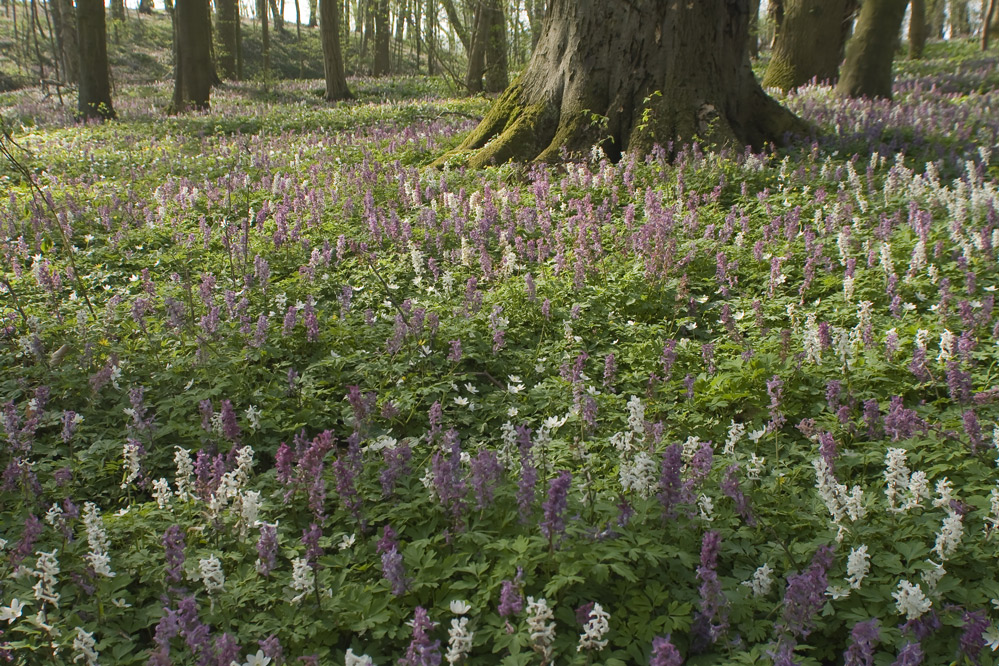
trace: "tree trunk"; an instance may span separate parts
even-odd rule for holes
[[[270,41],[268,21],[267,0],[256,0],[257,15],[261,23],[261,41],[263,78],[266,80],[270,77]]]
[[[982,36],[981,40],[983,52],[988,50],[990,38],[999,31],[999,1],[995,0],[983,0],[983,15]]]
[[[154,5],[152,0],[139,0],[139,2],[137,10],[139,14],[148,15],[152,15],[154,12]]]
[[[175,54],[175,85],[171,111],[177,114],[191,109],[203,110],[208,108],[211,88],[215,74],[211,58],[211,20],[208,0],[175,0],[174,34]]]
[[[926,6],[925,0],[910,0],[910,17],[908,33],[909,48],[908,49],[908,57],[911,59],[922,59],[923,53],[927,37]]]
[[[375,32],[375,49],[373,75],[378,76],[389,75],[390,63],[391,25],[389,14],[389,0],[377,0],[374,10]]]
[[[486,35],[489,31],[487,23],[488,14],[485,10],[485,0],[481,0],[477,5],[474,21],[474,28],[471,38],[471,44],[468,54],[465,85],[470,93],[475,94],[483,91],[482,78],[485,72]]]
[[[116,117],[111,98],[110,73],[107,52],[107,42],[104,0],[77,0],[76,14],[79,55],[78,115],[90,119],[94,118],[111,119]]]
[[[781,141],[788,132],[805,131],[806,125],[764,93],[751,71],[748,53],[749,0],[700,0],[696,2],[633,0],[628,3],[609,3],[604,0],[553,0],[537,47],[525,71],[497,101],[482,122],[453,154],[440,160],[460,159],[475,168],[494,162],[557,159],[563,151],[586,151],[601,139],[610,158],[616,158],[625,150],[648,152],[657,143],[674,148],[687,141],[700,140],[714,146],[748,144],[759,148],[768,141]]]
[[[326,87],[325,99],[329,101],[348,99],[352,97],[346,81],[340,39],[340,9],[338,0],[318,0],[320,13],[320,31],[323,50]]]
[[[441,4],[445,10],[449,22],[459,39],[467,54],[471,54],[472,46],[470,36],[455,8],[453,0],[441,0]],[[479,15],[480,2],[476,2],[476,8],[475,17]],[[477,24],[473,23],[472,27],[474,32]]]
[[[436,40],[437,24],[437,6],[435,0],[427,0],[426,13],[426,35],[425,40],[427,51],[427,63],[428,75],[432,76],[436,74],[436,48],[437,44]]]
[[[224,78],[230,80],[239,80],[239,73],[237,65],[239,59],[238,57],[239,41],[238,36],[240,29],[239,7],[238,0],[215,0],[217,16],[217,26],[219,41],[219,48],[217,61],[220,75]]]
[[[485,64],[485,91],[491,93],[503,92],[509,84],[507,54],[507,29],[502,0],[484,0],[485,10],[488,15],[486,39]]]
[[[279,8],[276,0],[268,0],[274,27],[277,32],[283,33],[285,29],[283,15]]]
[[[63,78],[67,82],[74,83],[79,80],[80,59],[76,23],[76,11],[71,0],[51,0],[51,5],[57,42],[62,63]]]
[[[546,4],[545,0],[526,0],[525,7],[531,31],[532,39],[532,50],[536,47],[542,32],[543,21],[546,11]]]
[[[967,5],[969,0],[949,0],[949,13],[951,29],[951,37],[968,37],[971,33],[971,29]]]
[[[902,24],[908,0],[864,0],[855,26],[853,35],[847,45],[845,59],[836,93],[843,97],[866,97],[892,99],[892,66],[895,52],[898,46]]]
[[[946,0],[926,0],[926,20],[928,37],[934,39],[942,39],[944,36],[944,31],[946,15]]]
[[[309,18],[308,27],[313,28],[318,25],[318,8],[319,0],[308,0]]]
[[[110,18],[114,21],[125,21],[125,5],[124,0],[110,0]]]
[[[786,91],[805,84],[812,80],[836,83],[839,70],[857,2],[853,0],[785,0],[782,4],[781,21],[777,26],[771,59],[763,79],[763,87],[775,87]]]
[[[748,48],[752,58],[757,58],[759,55],[759,38],[760,24],[759,20],[760,6],[760,0],[750,0],[750,24],[749,28],[750,34]]]

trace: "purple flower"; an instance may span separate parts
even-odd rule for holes
[[[165,557],[167,565],[166,572],[166,579],[168,583],[180,583],[183,578],[183,567],[185,560],[185,542],[183,529],[178,525],[171,525],[164,533],[162,541],[165,551]]]
[[[975,455],[984,445],[980,425],[976,413],[972,410],[966,410],[963,415],[963,422],[965,433],[968,436],[972,454]]]
[[[946,375],[946,379],[951,399],[963,403],[967,402],[970,398],[971,392],[971,375],[962,371],[960,365],[957,361],[948,361]]]
[[[784,414],[780,409],[783,397],[784,386],[784,382],[778,375],[774,375],[766,384],[767,392],[770,398],[769,412],[770,420],[767,427],[767,432],[773,432],[780,429],[786,421]]]
[[[392,448],[387,448],[383,450],[383,458],[385,463],[385,467],[380,474],[380,479],[383,495],[388,496],[393,494],[395,486],[400,477],[409,473],[408,463],[411,458],[412,452],[409,444],[400,444]]]
[[[319,558],[323,555],[323,550],[319,542],[322,537],[322,530],[317,524],[312,523],[308,529],[303,530],[302,535],[302,542],[306,547],[306,558],[310,566],[314,571],[317,567]]]
[[[527,522],[532,512],[535,499],[535,488],[538,477],[537,469],[534,465],[532,453],[531,430],[525,426],[517,426],[521,465],[521,473],[518,482],[517,500],[521,522]]]
[[[506,617],[510,615],[515,615],[523,610],[524,606],[524,599],[520,590],[519,579],[522,571],[518,568],[518,576],[513,580],[503,580],[501,585],[500,602],[498,610],[501,617]]]
[[[695,385],[695,379],[693,375],[688,373],[684,378],[683,382],[685,389],[685,395],[687,400],[693,400],[695,395],[694,387]]]
[[[464,507],[464,499],[467,489],[462,471],[460,442],[456,431],[452,428],[444,436],[443,440],[444,448],[450,450],[446,455],[440,451],[435,452],[432,459],[432,470],[434,482],[434,488],[441,504],[451,515],[456,525],[460,521]]]
[[[234,638],[228,633],[224,633],[215,639],[214,644],[214,650],[216,658],[216,666],[229,666],[233,663],[241,663],[240,657],[241,648]]]
[[[259,640],[258,644],[264,655],[272,659],[274,663],[278,665],[282,664],[285,660],[282,646],[276,634],[272,634],[265,639]]]
[[[221,403],[221,411],[220,415],[223,428],[223,435],[229,440],[235,443],[239,442],[241,431],[237,423],[236,415],[230,400],[224,399]]]
[[[851,644],[844,654],[844,666],[872,666],[874,648],[880,639],[879,622],[876,617],[866,621],[856,623],[851,632]]]
[[[784,596],[782,617],[777,624],[778,633],[793,640],[807,637],[811,631],[814,616],[822,607],[825,602],[825,592],[828,586],[827,579],[827,570],[832,562],[832,549],[828,546],[823,545],[816,552],[808,569],[801,573],[788,575],[786,591]]]
[[[397,662],[398,666],[436,666],[441,663],[440,640],[431,640],[429,634],[433,629],[435,624],[429,620],[428,612],[422,607],[418,606],[415,610],[414,614],[412,639],[407,649],[405,656]]]
[[[603,386],[606,388],[612,388],[615,381],[617,370],[615,355],[612,353],[605,358],[605,362],[603,376]]]
[[[700,559],[700,565],[697,569],[696,576],[701,583],[699,588],[700,602],[700,609],[695,616],[691,630],[692,634],[692,651],[701,652],[709,645],[716,642],[724,634],[728,627],[725,609],[726,603],[716,570],[721,538],[719,531],[708,531],[703,535]]]
[[[402,556],[399,552],[395,532],[389,525],[385,525],[382,539],[377,543],[376,552],[381,554],[382,571],[385,579],[390,583],[392,594],[398,596],[403,595],[408,587],[408,579],[405,573]]]
[[[493,502],[495,488],[502,475],[502,467],[499,462],[497,454],[491,450],[483,449],[471,461],[471,482],[476,499],[476,509],[481,510],[488,508]]]
[[[460,362],[462,357],[462,347],[460,339],[456,339],[449,342],[450,347],[450,351],[447,359],[449,362],[456,363]]]
[[[319,336],[319,325],[316,313],[314,300],[311,293],[307,298],[303,313],[303,323],[306,329],[308,342],[314,342],[318,340]]]
[[[260,529],[260,533],[257,545],[258,560],[256,566],[257,570],[260,575],[267,576],[275,568],[276,564],[278,547],[277,536],[277,528],[275,524],[266,523],[262,523]]]
[[[864,410],[863,417],[868,429],[867,433],[869,440],[874,441],[882,434],[881,423],[881,416],[878,401],[875,399],[870,399],[864,402]]]
[[[361,465],[354,463],[349,455],[342,455],[335,460],[332,465],[336,488],[342,504],[356,520],[360,521],[362,502],[354,481],[361,470]],[[356,443],[350,447],[357,447]],[[360,452],[358,448],[358,458]]]
[[[43,530],[43,523],[33,514],[29,514],[25,521],[23,530],[17,543],[10,553],[10,563],[12,568],[16,568],[27,556],[34,552],[34,545]]]
[[[835,462],[837,455],[837,447],[835,439],[831,432],[826,431],[819,435],[819,454],[829,467],[830,472],[835,471]]]
[[[721,483],[721,491],[728,497],[732,499],[735,504],[736,511],[750,527],[755,525],[755,520],[749,507],[749,500],[740,487],[738,476],[739,469],[739,465],[735,464],[730,466],[726,469],[725,475]]]
[[[668,635],[665,637],[658,636],[653,639],[652,646],[652,651],[649,666],[681,666],[683,661],[682,657],[679,651],[671,641],[671,637]]]
[[[548,539],[551,544],[565,532],[565,523],[564,514],[567,507],[568,492],[571,486],[572,476],[568,471],[563,470],[550,484],[547,498],[543,505],[543,519],[540,525],[540,529],[543,536]]]
[[[906,644],[899,653],[898,657],[892,666],[920,666],[923,661],[924,655],[919,642],[911,642]]]
[[[682,486],[681,474],[682,466],[682,444],[674,443],[667,448],[663,455],[661,466],[659,500],[664,510],[664,517],[671,518],[675,516],[675,505],[681,500]]]
[[[677,345],[677,341],[672,339],[667,339],[664,345],[660,360],[662,364],[664,373],[663,377],[665,381],[669,380],[671,376],[673,366],[677,359],[677,354],[676,349]]]
[[[964,631],[961,636],[959,648],[961,653],[973,664],[978,664],[981,651],[986,644],[983,635],[991,626],[984,610],[971,612],[963,612]]]
[[[926,433],[928,429],[926,422],[921,419],[915,411],[905,408],[901,396],[891,396],[888,411],[884,418],[884,428],[887,435],[894,441],[910,438],[918,432]]]

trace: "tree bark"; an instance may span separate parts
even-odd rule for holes
[[[485,66],[485,91],[491,93],[503,92],[509,84],[507,53],[507,29],[502,0],[484,0],[485,10],[488,15],[486,24],[488,29],[486,35]]]
[[[771,59],[763,79],[763,86],[779,88],[786,91],[805,84],[814,79],[823,82],[836,82],[857,3],[856,0],[784,0],[781,9],[781,21],[777,26]]]
[[[89,119],[97,118],[111,119],[116,117],[111,98],[110,72],[107,54],[107,43],[105,9],[103,0],[77,0],[77,9],[76,13],[79,56],[78,116]]]
[[[920,59],[922,58],[927,38],[927,32],[928,28],[926,18],[926,0],[910,0],[910,17],[908,33],[909,48],[908,49],[908,57],[911,59]]]
[[[308,0],[309,18],[308,27],[313,28],[318,25],[318,8],[319,0]]]
[[[441,4],[445,10],[449,22],[459,39],[466,53],[470,54],[472,47],[470,36],[465,28],[461,18],[455,8],[453,0],[441,0]],[[478,8],[482,4],[477,2],[475,15],[478,16],[479,12]],[[473,33],[476,25],[473,21]]]
[[[389,18],[389,0],[377,0],[374,10],[375,32],[375,49],[373,75],[378,76],[384,76],[389,74],[390,62],[391,24]]]
[[[532,50],[536,47],[541,35],[543,22],[546,12],[546,4],[545,0],[525,0],[525,7],[531,31],[532,41]]]
[[[928,37],[935,39],[942,39],[944,35],[944,31],[946,15],[946,0],[926,0],[926,20]]]
[[[988,49],[991,36],[999,32],[999,0],[983,0],[983,16],[982,35],[981,42],[983,51],[987,51]]]
[[[749,28],[750,34],[748,47],[751,57],[755,58],[759,56],[759,35],[760,25],[759,21],[760,5],[760,0],[750,0],[750,24]]]
[[[908,0],[864,0],[855,26],[853,35],[847,45],[845,59],[836,93],[843,97],[865,97],[891,99],[893,78],[892,67],[895,52],[898,47],[902,24]]]
[[[320,31],[323,50],[326,87],[325,100],[334,101],[348,99],[352,97],[346,81],[340,39],[340,8],[338,0],[318,0],[320,13]]]
[[[273,20],[273,25],[276,31],[280,33],[283,33],[285,29],[283,15],[279,8],[276,0],[268,0],[268,2]]]
[[[230,80],[237,80],[241,77],[238,66],[240,43],[239,34],[241,30],[238,0],[215,0],[217,16],[217,26],[219,41],[219,48],[217,61],[221,77]]]
[[[486,23],[488,16],[485,10],[485,2],[482,0],[476,4],[476,10],[474,20],[474,29],[470,39],[471,43],[468,53],[465,84],[468,91],[474,95],[483,91],[482,77],[485,71],[485,62],[486,42],[485,35],[489,32]]]
[[[267,0],[256,0],[256,6],[257,14],[261,24],[261,47],[263,63],[263,76],[266,81],[270,75],[270,40],[268,20]]]
[[[175,52],[175,84],[171,110],[176,114],[193,109],[202,110],[209,108],[210,93],[215,73],[211,58],[211,20],[208,0],[175,0],[174,36]]]
[[[51,0],[51,6],[58,48],[62,65],[64,81],[72,83],[79,81],[79,63],[80,59],[76,23],[76,11],[71,0]]]
[[[154,5],[152,0],[139,0],[139,2],[137,10],[139,14],[148,15],[152,15],[154,12]]]
[[[125,5],[124,0],[110,0],[110,16],[113,21],[125,21]]]
[[[968,11],[967,0],[949,0],[949,13],[951,29],[951,37],[968,37],[971,33],[971,29]]]
[[[696,139],[713,146],[748,144],[759,148],[767,142],[782,140],[788,132],[805,131],[806,125],[764,93],[751,71],[748,52],[749,0],[701,0],[697,2],[634,0],[628,3],[610,3],[603,0],[552,0],[539,43],[525,71],[496,102],[482,122],[453,154],[442,158],[441,163],[455,159],[476,167],[496,162],[557,159],[563,151],[584,152],[600,140],[610,158],[619,157],[622,151],[648,152],[657,142],[668,147]]]

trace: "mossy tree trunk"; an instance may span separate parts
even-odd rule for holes
[[[340,4],[338,0],[318,0],[320,13],[320,28],[324,59],[324,66],[326,85],[325,99],[329,101],[337,101],[353,97],[347,84],[340,40]]]
[[[764,93],[751,71],[748,52],[749,0],[700,0],[696,3],[677,0],[632,0],[626,4],[601,0],[552,0],[541,37],[525,72],[500,96],[483,121],[453,154],[441,160],[460,159],[474,168],[495,162],[557,159],[563,151],[583,152],[599,141],[612,159],[627,149],[645,153],[655,145],[700,139],[714,145],[754,145],[781,140],[788,132],[803,131],[806,125]]]
[[[908,0],[864,0],[854,28],[854,32],[846,47],[846,55],[836,93],[844,97],[865,97],[891,99],[893,78],[892,67],[895,52],[898,48],[902,24]]]
[[[858,0],[784,0],[780,14],[781,21],[777,26],[771,59],[763,79],[763,86],[779,88],[786,91],[816,79],[821,82],[836,82]]]
[[[949,0],[949,14],[952,37],[968,37],[971,33],[971,29],[968,8],[968,0]]]
[[[215,72],[211,57],[211,20],[208,0],[176,0],[174,15],[175,84],[171,110],[175,113],[181,113],[191,109],[202,110],[209,108],[211,87],[215,78]]]
[[[504,91],[509,84],[507,53],[507,29],[502,0],[484,0],[484,10],[487,16],[486,20],[485,47],[485,92],[496,93]]]
[[[910,59],[920,59],[922,58],[927,38],[928,29],[926,17],[926,0],[910,0],[910,17],[908,33],[909,48],[908,49],[908,55]]]
[[[219,40],[218,65],[220,75],[225,79],[234,80],[241,78],[238,65],[240,61],[239,52],[241,48],[239,6],[238,0],[215,0],[217,16],[217,27]]]
[[[373,74],[377,76],[383,76],[389,74],[390,64],[391,25],[389,14],[389,0],[377,0],[374,7],[375,35],[375,48]]]
[[[105,8],[103,0],[77,0],[76,15],[79,59],[78,114],[84,118],[112,119],[116,117],[111,98],[110,71],[107,53],[107,42]]]
[[[944,29],[946,21],[946,0],[926,0],[926,20],[928,37],[934,39],[942,39],[944,35]]]

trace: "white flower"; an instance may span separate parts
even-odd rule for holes
[[[50,603],[57,608],[60,594],[55,591],[56,577],[61,571],[56,556],[57,550],[49,552],[38,552],[38,558],[35,565],[36,569],[32,573],[38,580],[33,587],[34,598],[45,603]]]
[[[246,662],[241,666],[267,666],[271,662],[271,658],[265,655],[262,649],[253,654],[249,655],[248,654]]]
[[[303,599],[314,591],[314,578],[312,568],[306,558],[294,558],[292,562],[293,566],[293,579],[291,585],[292,589],[299,593],[292,598],[292,603],[300,603]]]
[[[773,582],[773,569],[766,563],[755,570],[751,579],[740,583],[744,586],[751,588],[754,597],[766,596],[770,592]]]
[[[599,603],[594,603],[593,609],[590,612],[577,646],[577,652],[584,650],[600,650],[607,646],[608,641],[603,638],[609,630],[609,614],[603,610]]]
[[[186,500],[192,498],[192,481],[194,470],[193,463],[191,459],[189,451],[178,446],[175,451],[174,457],[174,461],[176,468],[175,484],[177,488],[177,496],[182,500]]]
[[[0,607],[0,622],[6,620],[8,624],[11,624],[22,615],[23,609],[30,603],[22,603],[17,598],[13,598],[9,606]]]
[[[170,504],[170,500],[172,493],[168,480],[162,477],[152,482],[154,498],[157,503],[158,508],[163,509],[169,508]]]
[[[225,578],[220,561],[214,554],[206,558],[199,559],[199,567],[200,577],[207,591],[210,595],[224,588]]]
[[[466,615],[472,608],[470,604],[463,600],[452,600],[449,605],[450,611],[457,615]]]
[[[254,405],[252,405],[245,410],[245,414],[250,429],[255,431],[260,428],[260,417],[263,413]]]
[[[527,623],[532,649],[542,655],[544,662],[550,662],[552,654],[552,649],[551,645],[555,637],[555,624],[553,620],[553,614],[545,599],[541,598],[536,601],[533,597],[528,597],[527,614]]]
[[[988,629],[982,634],[982,637],[985,641],[987,646],[993,651],[999,650],[999,632],[995,625],[990,625]]]
[[[445,658],[449,665],[454,665],[466,657],[471,650],[474,636],[473,632],[468,631],[467,627],[469,620],[467,617],[460,617],[451,619],[451,626],[449,631],[448,648]],[[455,602],[451,602],[453,607]]]
[[[959,514],[955,512],[946,516],[943,520],[940,531],[936,538],[934,549],[933,549],[941,561],[945,561],[953,555],[963,536],[963,517]]]
[[[853,548],[848,556],[847,567],[847,579],[852,589],[859,589],[863,580],[866,576],[870,569],[869,557],[866,544]]]
[[[921,577],[923,581],[927,586],[928,590],[931,594],[935,593],[937,585],[946,573],[944,566],[930,560],[926,561],[933,566],[933,568],[922,572]]]
[[[133,482],[137,479],[140,473],[139,450],[139,444],[128,441],[123,446],[123,459],[126,473],[125,477],[120,485],[120,489],[125,489]]]
[[[825,595],[830,597],[834,601],[849,597],[850,593],[850,589],[842,586],[834,585],[829,585],[825,591]]]
[[[462,407],[466,406],[470,403],[467,397],[462,396],[458,396],[453,398],[453,402],[458,406]]]
[[[339,550],[342,551],[346,550],[352,547],[356,540],[356,535],[354,534],[347,535],[345,534],[338,545]]]
[[[364,655],[359,656],[354,653],[349,647],[345,655],[345,666],[374,666],[374,663],[371,657]]]
[[[74,652],[73,662],[76,663],[82,659],[87,666],[97,666],[99,655],[96,649],[96,641],[94,640],[92,632],[87,632],[81,627],[76,627],[77,632],[72,645]]]
[[[896,602],[896,606],[899,614],[904,614],[907,621],[919,618],[932,607],[932,603],[923,593],[919,585],[914,585],[906,580],[901,580],[898,585],[898,591],[891,593]]]
[[[714,517],[713,513],[714,507],[712,498],[705,494],[699,496],[697,501],[700,518],[706,522],[713,522]]]
[[[525,385],[519,383],[517,384],[508,384],[507,388],[508,392],[515,395],[518,394],[525,389]]]
[[[87,536],[89,551],[86,557],[96,574],[107,577],[115,577],[114,573],[110,567],[109,549],[110,545],[98,507],[93,502],[86,502],[84,506],[83,519]]]

